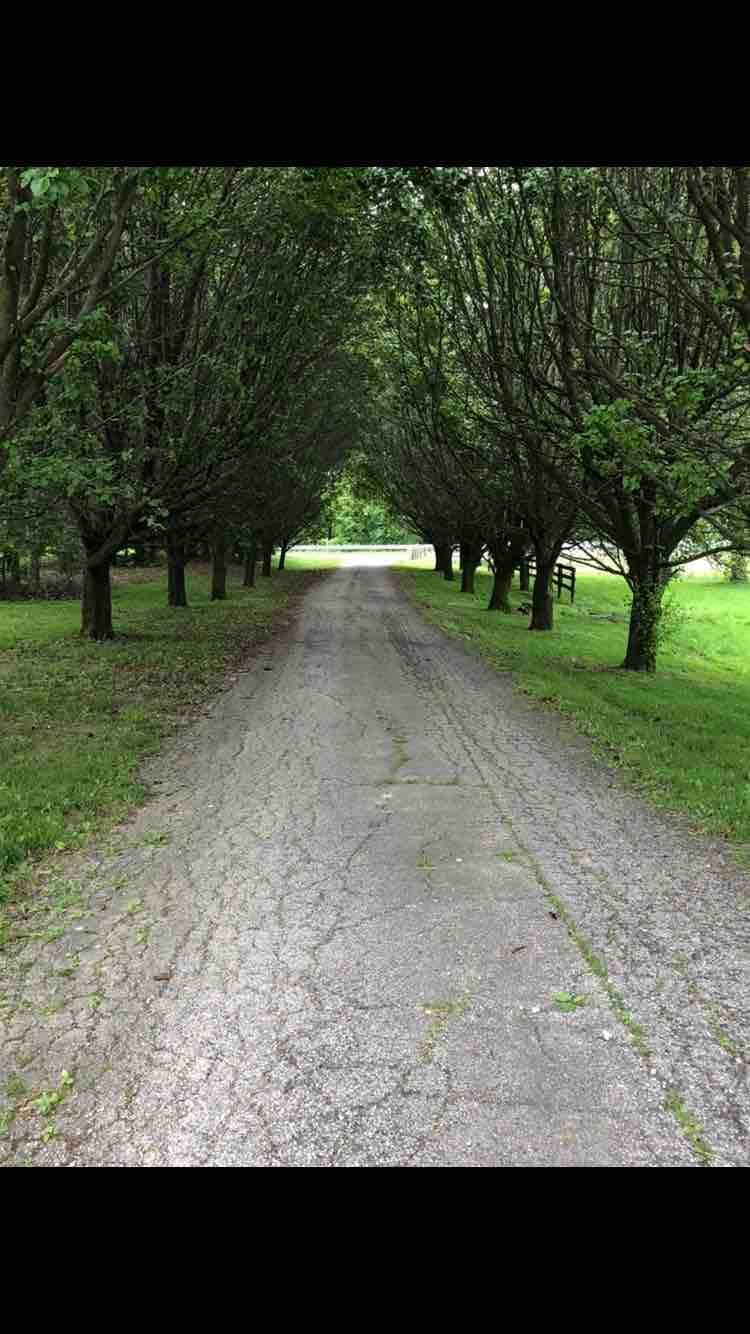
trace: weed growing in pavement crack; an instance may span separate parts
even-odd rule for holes
[[[591,945],[578,929],[571,915],[559,899],[547,888],[548,898],[589,967],[600,980],[607,994],[612,1011],[628,1031],[631,1043],[639,1055],[650,1062],[654,1057],[646,1042],[643,1028],[635,1022],[626,1006],[623,998],[610,981],[605,963],[595,953]],[[704,1138],[703,1127],[689,1111],[680,1097],[673,1091],[668,1094],[664,1106],[675,1118],[698,1160],[705,1166],[711,1165],[713,1151]]]
[[[145,835],[141,841],[141,845],[148,846],[162,846],[171,843],[172,836],[169,832],[163,831],[155,831]],[[133,846],[139,846],[138,844]]]
[[[28,1090],[23,1080],[13,1072],[6,1080],[2,1090],[6,1097],[13,1099],[24,1098],[27,1094]]]
[[[705,999],[701,995],[698,985],[688,974],[689,961],[688,957],[684,952],[678,951],[673,956],[673,968],[685,981],[686,987],[691,1001],[697,1001],[704,1013],[709,1032],[714,1041],[729,1055],[735,1056],[739,1053],[737,1045],[721,1024],[721,1013],[716,1003]]]
[[[7,1137],[10,1133],[11,1127],[16,1117],[18,1105],[28,1098],[28,1089],[23,1080],[16,1073],[12,1073],[6,1078],[1,1091],[3,1096],[12,1104],[0,1109],[0,1139]]]
[[[40,1115],[45,1118],[49,1118],[57,1107],[62,1103],[74,1083],[73,1076],[66,1070],[62,1070],[57,1088],[44,1090],[31,1102],[30,1106]],[[50,1134],[42,1139],[51,1138]]]
[[[586,1005],[587,1001],[587,996],[580,994],[576,994],[565,991],[554,993],[553,998],[557,1009],[562,1013],[571,1013]]]
[[[590,943],[578,929],[570,913],[558,897],[548,890],[547,895],[557,915],[564,923],[569,935],[578,948],[589,968],[600,980],[605,990],[612,1010],[623,1025],[627,1028],[632,1044],[640,1056],[648,1060],[652,1054],[645,1040],[644,1030],[633,1019],[621,995],[610,981],[606,965],[594,951]]]
[[[419,1059],[422,1064],[430,1064],[434,1057],[435,1044],[447,1025],[449,1019],[463,1015],[468,1005],[468,999],[460,999],[455,1001],[447,1000],[430,1002],[421,1006],[423,1013],[432,1019],[427,1034],[420,1047]]]
[[[701,1123],[690,1113],[681,1097],[676,1090],[669,1090],[664,1105],[665,1109],[674,1116],[697,1157],[703,1166],[710,1166],[714,1156],[714,1152],[704,1138],[704,1129]]]

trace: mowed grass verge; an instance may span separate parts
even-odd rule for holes
[[[430,620],[465,643],[499,670],[510,670],[515,688],[570,716],[578,729],[592,739],[596,753],[618,768],[655,806],[687,814],[698,829],[747,846],[741,853],[744,861],[750,851],[750,585],[732,584],[718,576],[677,580],[667,594],[669,634],[661,652],[655,677],[620,671],[627,641],[628,589],[622,580],[604,575],[578,574],[575,605],[569,605],[567,592],[555,605],[556,627],[552,633],[529,633],[527,615],[486,612],[492,576],[478,574],[476,595],[460,594],[458,578],[450,584],[432,571],[401,567],[402,584]],[[516,581],[511,600],[515,608],[530,597],[519,592]]]
[[[310,562],[289,555],[286,570],[266,580],[259,575],[255,590],[244,590],[237,575],[229,579],[227,601],[211,603],[208,575],[188,570],[188,609],[167,608],[165,573],[139,572],[113,588],[113,615],[117,639],[100,645],[79,637],[80,609],[76,602],[0,603],[0,904],[34,857],[49,850],[80,847],[96,829],[121,817],[145,795],[137,775],[140,760],[157,749],[161,739],[195,714],[252,646],[268,637],[292,603],[317,576]]]

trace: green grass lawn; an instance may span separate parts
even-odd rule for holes
[[[210,602],[208,576],[188,570],[189,609],[166,608],[166,574],[158,572],[135,572],[113,588],[113,616],[118,640],[100,645],[79,638],[80,608],[76,602],[0,602],[0,903],[34,856],[48,850],[80,846],[98,826],[121,815],[144,795],[136,775],[140,760],[202,704],[251,644],[265,638],[293,599],[313,578],[311,561],[289,555],[287,569],[269,580],[258,577],[256,590],[242,590],[238,577],[230,578],[226,602]]]
[[[750,585],[732,584],[716,577],[682,579],[668,592],[670,634],[660,654],[655,677],[620,671],[627,640],[628,590],[622,579],[578,572],[575,604],[555,602],[556,628],[552,633],[528,633],[528,615],[486,612],[492,579],[489,574],[477,575],[477,595],[461,595],[458,579],[449,584],[430,571],[401,565],[403,584],[430,618],[448,632],[458,636],[499,670],[511,670],[515,687],[571,716],[579,730],[591,737],[599,754],[615,764],[657,806],[687,813],[699,828],[741,844],[750,844]],[[514,588],[512,600],[514,607],[531,599]]]
[[[322,552],[298,552],[293,549],[286,555],[285,564],[285,569],[322,569],[337,568],[340,564],[340,558],[338,553],[321,551]]]
[[[140,760],[200,707],[250,645],[265,637],[316,567],[337,565],[337,557],[291,552],[284,572],[246,592],[233,577],[226,602],[210,603],[207,576],[189,571],[190,609],[175,611],[165,607],[165,574],[136,574],[113,589],[114,624],[123,637],[102,646],[79,639],[79,606],[74,602],[0,603],[0,895],[37,854],[79,845],[106,822],[119,817],[144,795],[136,777]],[[431,618],[502,670],[511,670],[517,688],[568,713],[602,753],[658,805],[687,812],[698,826],[739,843],[750,843],[750,587],[708,578],[684,580],[673,587],[677,619],[654,678],[619,671],[627,634],[626,588],[620,579],[579,574],[576,604],[556,603],[557,629],[549,635],[528,633],[526,616],[485,612],[491,578],[479,574],[477,597],[461,595],[457,586],[411,564],[402,567],[404,583]],[[514,590],[515,606],[528,598]]]

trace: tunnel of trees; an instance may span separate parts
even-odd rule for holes
[[[15,168],[0,174],[0,591],[38,593],[52,560],[61,580],[80,580],[83,633],[101,641],[115,635],[109,573],[118,556],[167,564],[168,601],[178,616],[189,600],[185,569],[196,558],[212,561],[212,597],[225,597],[228,567],[239,562],[249,590],[299,541],[423,542],[434,546],[436,576],[453,579],[453,553],[460,555],[460,591],[470,595],[483,557],[495,573],[488,614],[508,612],[512,572],[534,557],[529,630],[548,634],[554,627],[551,575],[563,551],[581,543],[626,581],[633,599],[623,667],[651,673],[656,667],[664,590],[684,560],[704,554],[725,562],[733,578],[745,578],[750,547],[750,173],[745,167],[197,168]]]

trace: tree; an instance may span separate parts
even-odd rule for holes
[[[173,606],[185,605],[184,567],[189,542],[209,528],[219,542],[216,526],[226,492],[252,455],[258,458],[297,395],[310,395],[310,377],[324,367],[347,333],[368,278],[368,237],[361,237],[357,219],[330,205],[328,189],[304,192],[294,171],[212,169],[186,174],[180,169],[165,169],[141,192],[121,260],[136,277],[118,287],[96,312],[96,327],[69,358],[65,377],[51,386],[23,438],[22,464],[42,482],[60,484],[77,521],[86,555],[83,631],[99,639],[113,635],[108,573],[113,554],[128,540],[164,532],[169,560],[169,597]]]
[[[707,318],[700,300],[685,308],[684,293],[689,264],[700,265],[709,247],[694,214],[684,179],[671,170],[647,169],[636,182],[625,169],[519,168],[476,171],[470,192],[459,210],[443,210],[442,237],[454,291],[469,297],[455,306],[464,362],[490,422],[493,397],[497,432],[531,502],[523,514],[528,525],[543,523],[534,543],[545,564],[554,561],[566,525],[556,531],[556,513],[575,526],[577,513],[625,558],[621,568],[634,594],[625,668],[654,671],[663,590],[679,561],[679,545],[699,520],[746,504],[747,476],[743,424],[747,409],[746,365],[737,361],[730,322]],[[673,196],[682,202],[670,214],[670,226],[680,245],[632,223],[640,189],[664,211]]]
[[[678,547],[700,520],[719,514],[741,513],[747,502],[748,478],[744,425],[749,405],[746,362],[737,358],[733,322],[715,309],[711,319],[704,299],[685,302],[685,287],[696,288],[690,277],[705,263],[709,247],[697,221],[688,180],[675,169],[572,171],[555,168],[533,178],[518,175],[519,208],[523,209],[528,256],[538,263],[565,338],[565,396],[577,427],[575,441],[582,472],[581,507],[600,532],[622,550],[633,597],[625,668],[654,671],[664,587],[680,562]],[[643,224],[655,211],[665,225],[656,232]]]
[[[327,503],[325,513],[331,541],[341,544],[406,544],[413,539],[414,531],[395,515],[383,501],[371,495],[362,494],[362,479],[355,464],[343,470]]]
[[[36,402],[47,383],[64,368],[70,350],[88,331],[88,323],[103,297],[143,172],[129,168],[28,168],[4,167],[0,176],[0,215],[2,231],[2,263],[0,267],[0,465],[3,461],[3,443]]]

